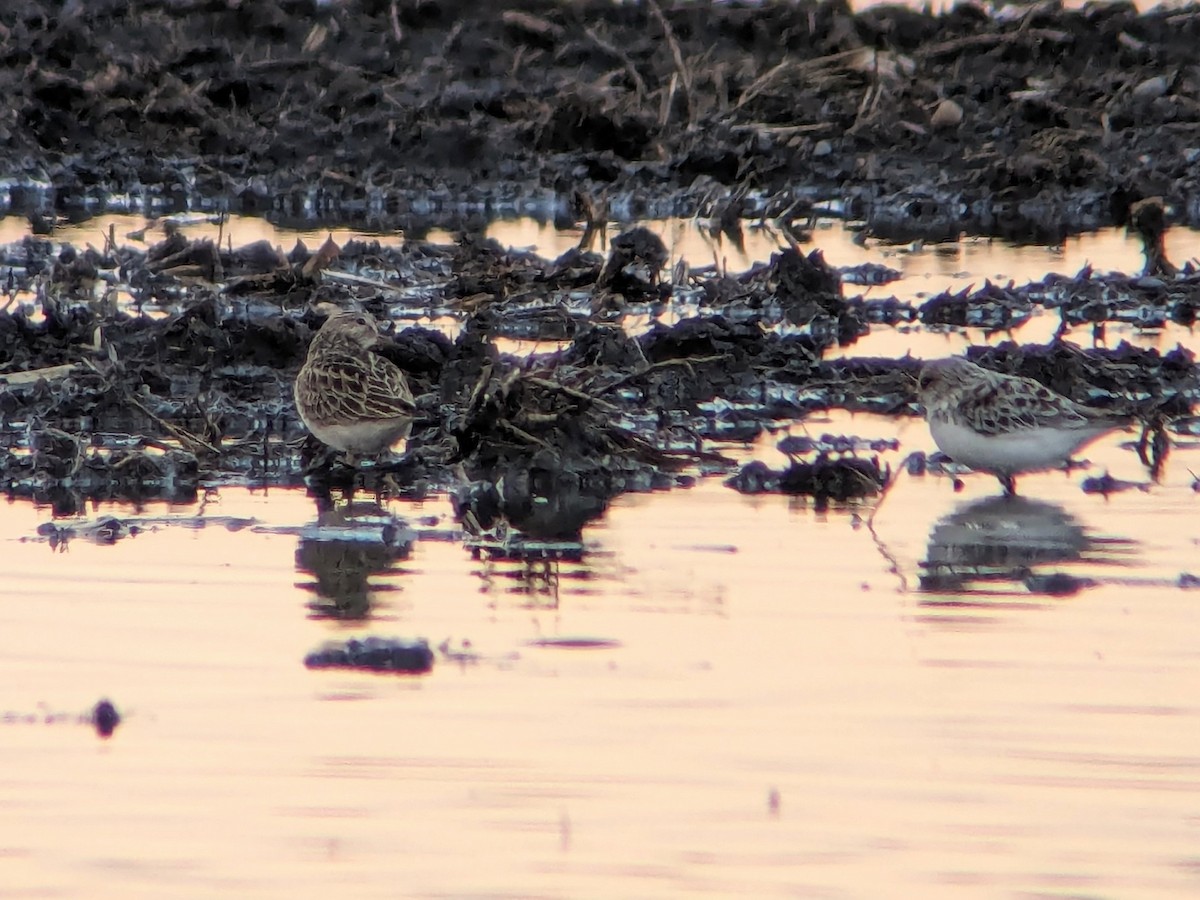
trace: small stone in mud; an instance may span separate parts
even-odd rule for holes
[[[915,476],[922,476],[926,473],[927,467],[927,459],[926,454],[922,451],[914,451],[904,460],[904,466],[909,474]]]
[[[369,671],[420,674],[430,671],[433,665],[434,654],[424,639],[413,642],[377,637],[369,637],[327,644],[305,656],[305,667],[310,668],[348,668]]]
[[[101,699],[94,708],[91,719],[99,736],[105,738],[110,737],[120,723],[121,718],[114,704],[107,699]]]
[[[948,98],[942,100],[937,106],[931,116],[930,123],[934,129],[945,130],[955,128],[962,123],[964,116],[963,108],[956,102]]]

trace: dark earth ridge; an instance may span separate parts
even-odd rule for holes
[[[279,222],[349,222],[381,229],[458,225],[496,215],[631,219],[677,214],[802,220],[814,204],[832,204],[879,236],[947,238],[971,232],[1053,243],[1071,232],[1126,222],[1131,205],[1150,196],[1164,197],[1171,222],[1200,223],[1196,160],[1200,159],[1200,9],[1137,10],[1128,3],[1091,4],[1073,11],[1049,1],[992,12],[965,2],[938,16],[894,6],[854,12],[844,2],[739,4],[522,0],[502,6],[447,0],[357,2],[181,0],[71,2],[15,0],[0,10],[0,213],[27,215],[43,230],[60,214],[74,218],[114,209],[152,213],[190,209],[262,213]]]

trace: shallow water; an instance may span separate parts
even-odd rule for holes
[[[1121,229],[1110,228],[1069,238],[1060,246],[1017,245],[1000,239],[968,238],[946,244],[896,244],[860,238],[845,222],[819,219],[803,251],[820,250],[829,264],[840,268],[874,263],[900,271],[901,279],[882,286],[843,285],[843,294],[874,299],[893,297],[916,305],[942,292],[984,287],[985,282],[1022,285],[1042,279],[1049,272],[1072,276],[1088,265],[1098,272],[1137,273],[1144,265],[1140,242]],[[1031,318],[1011,330],[874,326],[870,333],[849,346],[829,349],[827,356],[937,357],[959,352],[971,345],[992,344],[1014,339],[1022,343],[1044,343],[1052,338],[1061,322],[1057,312],[1035,309]],[[782,248],[778,234],[765,228],[747,227],[740,247],[720,235],[714,236],[706,219],[642,222],[662,237],[670,255],[670,267],[682,258],[694,268],[714,265],[733,274],[765,262]],[[347,228],[301,231],[277,227],[263,219],[237,216],[221,221],[216,217],[191,215],[174,217],[187,237],[212,239],[238,247],[263,239],[287,251],[299,240],[314,249],[330,237],[340,245],[352,239],[401,244],[403,234],[375,234]],[[120,242],[146,246],[163,239],[163,221],[125,215],[105,215],[81,224],[58,227],[51,239],[65,244],[102,246],[110,232]],[[532,251],[552,260],[578,244],[583,231],[529,219],[492,222],[485,233],[507,247]],[[1143,328],[1132,324],[1108,323],[1106,339],[1110,347],[1124,340],[1138,347],[1154,347],[1165,353],[1179,344],[1200,353],[1200,343],[1193,328],[1168,322],[1161,328]],[[1165,254],[1178,265],[1196,261],[1200,232],[1177,226],[1166,231]],[[670,305],[654,317],[626,315],[625,328],[636,334],[657,321],[667,325],[697,313],[692,306]],[[517,341],[501,339],[501,350],[516,353],[552,352],[563,345],[554,341]],[[19,241],[29,233],[26,219],[0,218],[0,245]],[[1093,344],[1090,325],[1071,328],[1064,337],[1086,348]],[[446,317],[421,322],[455,337],[461,324],[458,319]],[[453,244],[453,235],[434,231],[427,239],[440,243]],[[611,222],[605,236],[610,238],[631,226]],[[38,307],[33,296],[23,298],[36,318]],[[143,233],[137,241],[128,236]]]
[[[316,505],[300,491],[220,489],[199,508],[97,506],[88,513],[161,518],[111,546],[75,539],[57,552],[35,534],[51,513],[20,502],[0,507],[0,535],[9,565],[1,614],[0,849],[4,896],[288,896],[669,897],[683,894],[828,897],[1194,897],[1200,890],[1200,627],[1197,593],[1177,587],[1181,572],[1196,572],[1195,449],[1176,448],[1161,484],[1105,498],[1080,493],[1081,472],[1027,476],[1020,485],[1030,500],[996,506],[994,479],[969,475],[960,494],[946,477],[902,475],[868,528],[865,506],[814,512],[803,500],[741,496],[711,478],[686,491],[621,497],[585,534],[586,556],[545,576],[513,564],[477,561],[461,546],[445,499],[387,503],[419,532],[410,557],[375,568],[365,621],[317,617],[312,573],[298,570],[299,528],[316,520]],[[474,654],[471,662],[440,658],[429,676],[408,677],[305,670],[303,655],[329,638],[368,634],[426,638]],[[891,462],[930,443],[922,422],[838,414],[807,429],[901,439]],[[22,717],[83,711],[108,695],[126,718],[107,742],[74,720],[32,725]],[[1125,434],[1092,446],[1087,455],[1118,478],[1145,480]],[[1020,566],[1094,581],[1070,597],[1031,593]],[[948,561],[962,583],[920,590],[932,560]],[[771,441],[737,451],[777,462]]]
[[[983,279],[1020,284],[1042,278],[1049,271],[1071,275],[1090,264],[1098,271],[1137,272],[1143,264],[1140,241],[1115,227],[1070,237],[1059,246],[1021,245],[992,238],[965,238],[957,242],[897,244],[873,239],[863,240],[857,231],[836,219],[818,219],[809,244],[801,245],[804,250],[820,249],[829,265],[846,267],[875,262],[901,271],[902,281],[874,288],[846,285],[847,295],[895,296],[908,301],[983,283]],[[747,224],[740,247],[713,230],[707,219],[675,219],[640,222],[661,236],[670,254],[669,266],[684,258],[692,267],[717,266],[734,274],[769,259],[784,246],[776,231]],[[377,240],[386,245],[403,243],[404,234],[367,232],[348,228],[329,228],[306,231],[280,227],[258,217],[185,215],[172,218],[190,239],[208,238],[239,247],[262,239],[287,251],[299,240],[314,249],[330,237],[339,245],[351,240]],[[118,243],[145,246],[163,239],[162,220],[115,214],[99,216],[80,224],[59,226],[49,239],[77,246],[102,246],[111,229]],[[484,233],[506,247],[530,250],[551,260],[579,244],[582,228],[562,228],[532,218],[493,221]],[[1176,226],[1166,231],[1166,255],[1179,265],[1196,258],[1200,232]],[[25,218],[0,218],[0,244],[16,243],[30,233]],[[432,230],[425,239],[437,243],[454,243],[453,234]],[[614,222],[605,231],[606,241],[632,225]]]

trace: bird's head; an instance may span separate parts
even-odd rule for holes
[[[983,371],[979,366],[962,357],[955,357],[933,360],[922,366],[918,376],[917,390],[921,397],[939,396],[949,391],[955,390],[978,379]]]
[[[329,317],[320,330],[318,337],[326,342],[343,342],[356,344],[365,349],[373,348],[380,340],[377,324],[374,318],[365,311],[338,311]]]

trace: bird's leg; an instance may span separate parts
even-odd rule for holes
[[[1014,475],[997,475],[1006,497],[1011,497],[1016,496],[1016,488]]]

